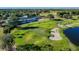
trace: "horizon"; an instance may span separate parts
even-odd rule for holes
[[[79,9],[79,7],[0,7],[0,9]]]

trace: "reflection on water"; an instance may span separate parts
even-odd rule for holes
[[[71,28],[64,30],[64,34],[68,37],[70,41],[76,45],[79,45],[79,27],[75,27],[77,28]]]

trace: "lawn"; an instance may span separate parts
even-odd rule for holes
[[[20,28],[16,28],[16,30],[14,29],[12,33],[15,36],[15,43],[16,43],[16,47],[20,46],[20,45],[25,45],[25,44],[33,44],[38,46],[43,46],[47,44],[49,44],[53,46],[53,49],[52,50],[59,51],[59,50],[69,50],[70,48],[68,40],[63,37],[63,39],[62,40],[58,40],[58,41],[50,40],[49,37],[50,36],[50,30],[57,26],[56,23],[54,20],[43,21],[43,22],[33,22],[28,24],[24,24],[20,26]],[[46,50],[47,49],[48,51],[49,49],[46,48],[46,49],[42,49],[42,50]],[[27,28],[27,29],[23,29],[23,28]],[[33,28],[33,27],[36,27],[36,28]],[[31,27],[32,27],[32,28]],[[61,33],[61,32],[60,32]]]
[[[35,22],[27,24],[21,25],[21,27],[37,27],[45,29],[49,30],[47,29],[53,29],[51,28],[56,27],[56,22],[52,20],[48,20],[48,21],[39,22]]]

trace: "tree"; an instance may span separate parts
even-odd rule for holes
[[[50,19],[50,20],[54,19],[54,15],[50,14],[48,14],[48,16]]]
[[[53,46],[49,44],[46,44],[42,46],[41,49],[43,51],[53,51]]]
[[[63,11],[65,12],[58,12],[57,15],[62,18],[71,19],[72,17],[72,13],[70,12]]]
[[[72,19],[72,15],[66,14],[65,15],[64,13],[63,18],[69,19]]]
[[[23,45],[17,46],[17,50],[22,51],[41,51],[41,47],[37,45],[33,44],[27,44]]]
[[[10,33],[10,27],[6,26],[3,28],[4,35],[5,34]]]
[[[3,38],[3,49],[10,51],[13,50],[14,40],[13,41],[14,37],[10,34],[8,33],[4,35]]]

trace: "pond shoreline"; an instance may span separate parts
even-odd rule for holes
[[[79,44],[79,35],[78,37],[79,33],[79,27],[75,27],[73,28],[69,28],[65,30],[64,31],[65,36],[69,38],[70,41],[76,45],[79,45],[78,42]]]

